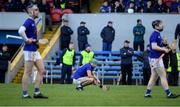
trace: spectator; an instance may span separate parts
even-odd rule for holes
[[[67,4],[67,0],[54,0],[54,4],[55,8],[56,8],[64,10],[66,8]]]
[[[87,48],[81,52],[80,62],[80,66],[90,62],[94,57],[94,53],[91,48],[92,47],[88,44],[87,43],[85,47]]]
[[[145,12],[148,13],[152,13],[153,11],[153,7],[152,2],[153,1],[149,0],[147,2],[147,7],[145,8]]]
[[[122,84],[124,85],[128,84],[126,85],[131,85],[132,83],[132,71],[133,67],[132,62],[132,57],[134,53],[132,48],[129,47],[129,43],[131,43],[127,40],[125,40],[124,43],[124,47],[120,49],[121,60],[121,64],[122,78]],[[127,83],[126,81],[126,75],[128,75]]]
[[[69,8],[75,13],[79,13],[80,11],[80,0],[68,0],[68,8]]]
[[[133,47],[134,45],[134,50],[137,51],[138,51],[138,47],[140,47],[140,51],[144,51],[144,40],[145,28],[142,24],[142,20],[140,19],[137,20],[137,25],[133,28],[134,40]]]
[[[46,18],[45,16],[46,19],[47,24],[48,23],[49,30],[52,31],[52,22],[50,14],[50,6],[47,2],[46,4],[46,0],[42,0],[41,4],[40,2],[38,6],[40,11],[40,12],[44,12],[46,14]]]
[[[0,12],[3,11],[4,11],[4,6],[7,0],[0,0]]]
[[[20,2],[16,2],[16,11],[19,12],[26,12],[26,7],[28,6],[28,2],[25,0],[20,0]]]
[[[3,45],[2,48],[2,50],[0,52],[0,83],[5,83],[5,73],[7,72],[8,68],[8,62],[10,59],[10,52],[9,54],[7,45]]]
[[[111,21],[109,21],[107,26],[106,26],[102,29],[101,34],[100,33],[103,43],[103,49],[101,50],[106,51],[111,51],[112,49],[112,44],[114,40],[115,36],[115,29],[113,27],[113,22]]]
[[[64,24],[61,28],[60,42],[60,49],[63,50],[67,48],[68,48],[69,45],[71,40],[71,36],[73,33],[72,29],[68,26],[68,20],[63,20],[63,24]]]
[[[4,8],[6,12],[13,12],[15,9],[15,5],[13,1],[11,0],[7,0],[9,1],[5,4]]]
[[[69,45],[69,47],[63,50],[61,56],[60,54],[60,59],[57,59],[56,65],[57,63],[59,66],[59,63],[61,68],[62,66],[62,70],[60,83],[63,84],[65,83],[65,78],[67,74],[66,82],[67,84],[71,84],[72,82],[71,80],[72,70],[74,70],[74,67],[73,67],[75,64],[75,57],[74,44],[71,42]]]
[[[35,5],[38,5],[40,3],[36,0],[31,0],[31,3]],[[44,2],[43,0],[39,0],[39,1]]]
[[[179,51],[180,49],[180,23],[178,24],[177,25],[175,31],[175,39],[179,44],[178,43],[179,47]],[[177,41],[177,39],[178,39],[178,40]]]
[[[180,7],[180,1],[178,0],[173,0],[173,1],[170,7],[170,11],[173,13],[178,13],[178,7]]]
[[[163,61],[165,69],[167,69],[169,65],[168,61],[169,63],[169,53],[165,53],[164,58],[163,56]],[[167,47],[165,48],[169,49],[169,45],[167,41],[167,39],[164,35],[162,43],[163,47]]]
[[[143,76],[144,80],[143,84],[146,85],[148,84],[151,74],[151,70],[149,62],[149,58],[150,48],[149,44],[148,46],[147,44],[146,51],[143,52],[142,57],[143,60],[142,61],[144,66],[143,67]]]
[[[108,1],[104,1],[103,5],[100,7],[100,13],[106,13],[111,12],[111,8],[108,3]]]
[[[88,40],[87,35],[91,34],[90,33],[87,27],[85,27],[86,22],[82,21],[81,20],[80,25],[77,30],[78,34],[78,38],[76,39],[78,39],[78,43],[79,51],[81,51],[85,49],[85,45],[88,44]]]
[[[138,3],[134,6],[136,6],[137,12],[141,12],[142,14],[142,9],[144,13],[144,8],[147,7],[147,3],[146,0],[138,0]]]
[[[166,7],[166,4],[163,3],[162,0],[158,0],[158,1],[154,6],[154,13],[169,13],[169,9],[167,5]]]
[[[113,4],[111,12],[117,13],[120,12],[124,12],[124,7],[122,3],[121,1],[121,3],[118,1],[117,1]]]
[[[169,7],[170,7],[173,1],[174,0],[163,0],[163,4],[164,3]]]
[[[134,2],[130,2],[129,6],[126,11],[128,13],[134,13],[135,11],[135,9]]]
[[[170,64],[167,70],[168,76],[168,81],[170,85],[174,86],[178,86],[178,81],[180,69],[179,65],[180,65],[179,61],[180,59],[180,55],[176,50],[176,43],[174,43],[176,42],[172,43],[170,47],[171,47],[170,56]]]

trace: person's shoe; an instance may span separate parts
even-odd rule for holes
[[[44,94],[40,93],[38,94],[34,94],[33,98],[34,97],[36,99],[48,99],[48,97],[43,95]]]
[[[151,98],[153,97],[149,94],[148,94],[143,97],[147,98]]]
[[[83,87],[76,87],[76,90],[79,91],[83,91]]]
[[[180,95],[172,94],[172,93],[168,96],[166,97],[169,98],[176,98],[180,96]]]
[[[29,99],[33,98],[29,95],[25,96],[22,96],[23,99]]]

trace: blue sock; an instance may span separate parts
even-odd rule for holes
[[[39,92],[40,91],[39,88],[35,88],[35,91],[33,92]]]
[[[146,95],[150,95],[151,94],[151,90],[149,89],[146,90]]]
[[[23,91],[23,95],[27,95],[27,91]]]
[[[166,89],[165,91],[167,96],[171,95],[171,93],[169,89]]]

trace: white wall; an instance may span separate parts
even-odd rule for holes
[[[106,26],[108,21],[113,21],[114,23],[113,25],[115,29],[116,33],[115,40],[113,43],[113,50],[119,50],[123,45],[123,41],[126,39],[133,41],[133,35],[132,31],[134,26],[136,25],[136,21],[138,18],[142,19],[143,23],[143,24],[146,28],[145,40],[145,44],[147,44],[149,39],[149,37],[153,30],[151,24],[153,20],[159,19],[163,20],[164,24],[164,30],[162,33],[162,35],[166,35],[168,39],[168,41],[172,41],[174,38],[175,26],[176,28],[177,23],[180,23],[180,15],[159,14],[70,14],[65,17],[69,20],[69,26],[73,29],[74,33],[72,36],[72,41],[75,42],[75,43],[77,47],[77,27],[81,24],[78,24],[82,21],[88,22],[86,24],[90,31],[90,35],[88,35],[88,40],[89,42],[92,46],[94,50],[102,50],[102,40],[100,37],[100,33],[103,27]],[[131,41],[131,45],[132,47],[132,43]]]

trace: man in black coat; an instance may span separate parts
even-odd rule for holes
[[[129,45],[130,41],[126,40],[124,42],[124,47],[120,49],[121,61],[121,65],[122,79],[122,85],[131,85],[132,83],[132,69],[133,71],[132,57],[134,53],[133,49],[129,47]],[[128,75],[127,83],[126,81],[126,75]]]
[[[70,42],[71,40],[71,36],[73,33],[72,29],[68,26],[68,20],[63,20],[63,24],[64,24],[61,28],[60,42],[60,49],[63,50],[69,47]]]
[[[87,27],[85,27],[85,25],[86,23],[82,21],[81,20],[80,25],[77,30],[78,34],[78,45],[79,51],[85,50],[85,45],[88,44],[88,40],[87,35],[91,34],[90,33]]]
[[[177,25],[175,31],[175,40],[179,39],[178,40],[177,42],[179,42],[179,51],[180,49],[180,23],[178,24]]]
[[[101,32],[101,37],[103,41],[103,51],[111,51],[112,49],[112,42],[114,41],[115,35],[115,31],[112,25],[113,25],[112,21],[109,21],[107,26],[104,27]]]
[[[3,45],[2,48],[2,50],[0,52],[0,83],[4,83],[5,81],[5,73],[7,72],[8,68],[8,62],[10,59],[10,52],[9,54],[7,45]]]

